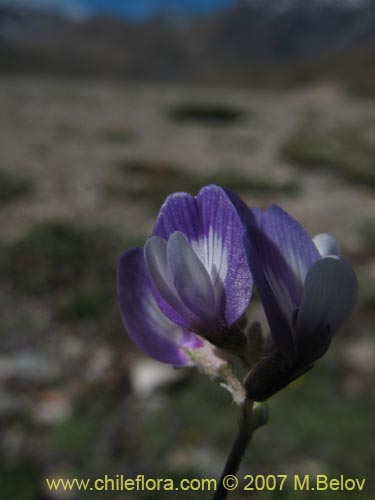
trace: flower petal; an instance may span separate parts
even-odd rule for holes
[[[306,275],[311,266],[321,257],[310,236],[300,223],[276,205],[271,205],[263,215],[260,228],[276,246],[290,268],[294,284],[287,282],[287,286],[290,291],[292,299],[295,305],[299,304]]]
[[[244,236],[244,228],[236,209],[225,191],[217,186],[212,185],[202,188],[197,197],[184,193],[179,193],[169,196],[160,211],[153,233],[167,240],[173,232],[179,231],[184,234],[195,252],[209,273],[214,288],[216,304],[228,325],[234,324],[243,313],[250,300],[252,289],[252,278],[247,261],[243,240]]]
[[[331,235],[327,233],[321,233],[314,236],[313,241],[321,256],[322,257],[327,257],[331,255],[340,257],[340,247],[338,241]]]
[[[167,251],[167,241],[157,236],[153,236],[146,241],[144,248],[144,258],[151,280],[151,286],[156,302],[163,313],[171,320],[184,328],[188,328],[199,323],[199,319],[184,305],[177,291],[173,282],[173,277],[168,266]]]
[[[168,241],[169,238],[175,231],[179,231],[186,235],[189,242],[198,241],[203,232],[198,204],[195,197],[187,193],[175,193],[167,197],[159,212],[154,229],[153,234],[159,236]]]
[[[248,235],[246,241],[250,266],[271,330],[277,349],[291,366],[295,359],[292,333],[295,313],[298,309],[302,294],[304,280],[308,269],[320,256],[310,237],[301,225],[278,206],[273,205],[263,214],[257,207],[251,210],[232,193],[228,192],[228,194],[235,205],[242,220],[247,225]]]
[[[202,247],[206,249],[206,264],[213,280],[217,302],[223,310],[225,319],[228,325],[234,324],[244,313],[250,301],[253,284],[253,280],[247,259],[245,243],[246,229],[239,216],[235,207],[224,190],[216,186],[207,186],[201,190],[197,197],[203,224],[204,236]]]
[[[176,289],[184,304],[199,317],[207,321],[215,321],[216,311],[215,297],[212,282],[206,269],[189,244],[185,236],[180,232],[175,232],[170,236],[167,247],[167,255],[169,268],[173,276],[173,282]]]
[[[194,334],[183,329],[165,317],[158,307],[155,300],[151,289],[142,249],[135,248],[128,251],[121,256],[118,267],[118,294],[120,311],[123,323],[130,337],[145,353],[159,361],[179,366],[191,364],[191,359],[184,353],[184,348],[194,349],[202,345],[201,340]]]
[[[290,292],[286,284],[290,283],[293,288],[293,281],[291,275],[290,269],[277,247],[258,227],[252,225],[248,227],[249,237],[248,242],[248,256],[257,289],[270,326],[272,336],[278,350],[286,361],[292,366],[294,359],[294,351],[292,333],[292,318],[294,307]]]
[[[254,225],[259,225],[263,215],[262,211],[258,208],[254,207],[250,209],[244,201],[233,191],[225,188],[225,191],[231,201],[235,207],[239,215],[241,220],[245,226]]]
[[[294,350],[292,334],[292,318],[295,305],[291,296],[294,289],[294,285],[290,270],[278,248],[266,234],[261,230],[263,214],[259,208],[250,208],[233,191],[225,190],[238,212],[247,229],[245,241],[248,259],[255,283],[270,326],[272,343],[290,367],[294,362]],[[284,283],[291,283],[292,292],[285,287]]]
[[[337,332],[350,317],[356,304],[358,292],[358,285],[354,270],[344,261],[335,257],[328,257],[320,260],[313,265],[307,275],[300,308],[295,328],[295,335],[296,345],[299,355],[311,362],[322,356],[329,345],[332,335]]]

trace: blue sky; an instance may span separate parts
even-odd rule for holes
[[[117,16],[134,19],[144,19],[162,11],[181,12],[191,14],[203,14],[215,10],[219,10],[233,4],[237,0],[0,0],[0,4],[34,6],[56,8],[74,16],[78,16],[95,13],[105,13]]]
[[[229,5],[236,0],[76,0],[83,4],[99,10],[121,14],[140,16],[147,16],[161,10],[182,10],[186,12],[199,13],[203,13],[222,8]]]
[[[142,20],[152,16],[160,12],[168,12],[177,14],[181,13],[186,14],[203,14],[224,8],[240,0],[0,0],[0,5],[17,5],[54,8],[66,13],[73,17],[79,18],[98,13],[104,14],[136,20]],[[350,4],[357,5],[366,0],[319,0],[323,3],[340,2],[343,4]]]

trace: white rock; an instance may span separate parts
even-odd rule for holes
[[[136,396],[140,398],[147,398],[153,395],[157,391],[170,387],[182,380],[186,377],[186,371],[175,369],[172,366],[160,363],[151,359],[146,359],[144,360],[138,360],[134,362],[130,369],[130,376],[133,389]]]
[[[52,364],[49,360],[39,354],[35,353],[24,352],[22,353],[0,357],[0,379],[15,379],[32,382],[47,382],[54,378],[58,374],[58,370],[56,364]]]

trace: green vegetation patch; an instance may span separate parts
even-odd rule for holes
[[[131,246],[134,242],[124,241],[111,228],[80,226],[68,220],[52,220],[35,225],[25,235],[1,248],[0,257],[0,272],[3,278],[12,284],[16,291],[48,298],[57,308],[58,319],[69,320],[77,320],[113,311],[116,306],[116,266],[118,258],[123,249]]]
[[[369,123],[340,123],[333,125],[325,124],[315,115],[306,116],[281,146],[280,150],[281,158],[299,168],[306,169],[316,168],[329,170],[348,181],[367,186],[375,186],[375,170],[374,166],[375,150],[374,130],[371,131]]]
[[[105,228],[97,228],[80,227],[68,221],[57,220],[44,222],[33,227],[28,233],[9,245],[5,250],[5,266],[3,270],[16,286],[20,289],[32,292],[47,292],[54,289],[61,289],[76,288],[78,284],[101,280],[105,282],[108,278],[109,265],[113,266],[112,260],[115,256],[114,252],[116,239],[111,231]]]
[[[242,110],[231,104],[211,101],[192,101],[186,101],[176,104],[169,110],[168,114],[174,121],[182,123],[189,122],[197,122],[205,124],[222,125],[228,125],[239,121],[244,118],[245,114]]]
[[[364,221],[361,225],[359,229],[359,235],[362,245],[363,249],[368,251],[373,252],[375,248],[375,219],[369,219]]]
[[[3,462],[0,471],[0,488],[1,494],[3,499],[26,500],[35,500],[41,497],[41,482],[39,474],[34,465],[28,462],[7,468],[3,460]]]
[[[370,278],[365,278],[360,280],[359,291],[359,306],[362,311],[370,313],[374,313],[375,309],[375,281]]]
[[[371,477],[372,451],[368,441],[368,433],[371,417],[371,403],[365,393],[353,399],[346,396],[342,387],[347,369],[338,356],[330,355],[315,368],[270,400],[270,419],[268,424],[256,432],[245,455],[242,469],[245,474],[290,474],[283,492],[263,491],[266,500],[277,498],[289,499],[293,497],[292,480],[294,474],[323,473],[335,478],[344,473],[349,477]],[[178,473],[171,457],[182,455],[189,456],[189,451],[202,447],[210,451],[212,458],[218,457],[216,468],[219,475],[236,432],[237,408],[230,404],[230,396],[218,386],[194,372],[190,383],[170,393],[156,413],[146,414],[137,422],[134,432],[146,455],[155,465],[155,473],[174,474]],[[341,492],[321,492],[323,499],[347,497]],[[198,464],[195,469],[192,463],[192,476],[207,475]],[[361,450],[360,454],[343,453],[348,444]],[[313,499],[312,492],[298,492],[298,498]],[[311,465],[316,463],[319,468],[317,472],[311,470]],[[371,498],[370,485],[364,498]],[[238,498],[247,498],[245,493],[239,492]],[[186,472],[187,463],[180,468]],[[314,411],[318,406],[321,412]]]
[[[30,195],[33,189],[33,182],[31,178],[11,171],[10,169],[0,169],[0,204],[7,203],[20,198]]]
[[[295,192],[298,187],[296,181],[291,180],[280,182],[264,176],[236,173],[232,167],[225,172],[219,172],[212,174],[193,173],[178,165],[164,161],[140,159],[126,159],[113,162],[116,172],[116,180],[107,182],[104,187],[105,193],[112,197],[131,199],[145,203],[157,209],[170,193],[182,191],[196,194],[202,186],[213,183],[236,191],[266,193]]]

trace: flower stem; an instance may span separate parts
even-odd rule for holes
[[[255,430],[260,426],[265,424],[268,419],[268,411],[266,405],[257,405],[254,407],[252,402],[246,400],[241,407],[241,411],[238,426],[238,433],[228,457],[219,481],[218,487],[212,500],[225,500],[231,488],[226,489],[225,484],[225,478],[228,476],[235,476],[237,472],[245,452]]]

